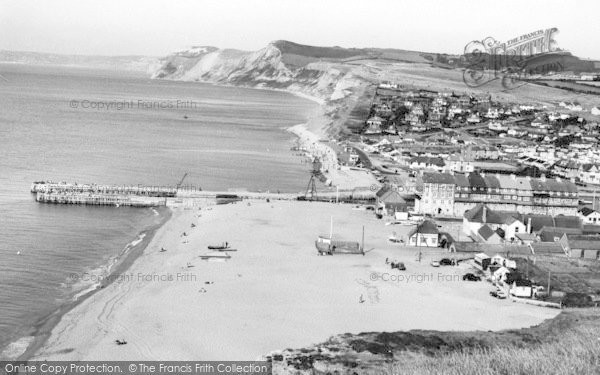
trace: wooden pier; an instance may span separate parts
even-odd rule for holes
[[[31,193],[80,194],[87,194],[116,195],[122,196],[127,195],[168,198],[166,197],[175,197],[177,193],[177,188],[173,187],[155,186],[109,185],[83,184],[59,182],[33,182],[31,189]]]
[[[167,198],[144,196],[88,193],[68,192],[57,193],[59,192],[36,192],[36,201],[42,203],[66,204],[89,205],[120,206],[145,207],[165,206],[167,203]]]
[[[294,200],[306,200],[304,193],[254,192],[241,189],[224,191],[204,191],[200,189],[192,189],[184,187],[177,188],[173,187],[129,186],[86,184],[82,184],[62,182],[58,183],[44,181],[32,183],[31,190],[37,202],[44,203],[90,205],[119,206],[146,207],[162,206],[177,207],[194,207],[202,205],[233,203],[247,199]],[[375,201],[375,193],[367,187],[345,191],[323,191],[311,200],[326,202],[366,203],[371,204]]]

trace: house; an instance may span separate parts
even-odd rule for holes
[[[463,232],[473,237],[482,238],[481,228],[487,227],[499,235],[503,234],[503,238],[508,241],[514,241],[517,233],[525,233],[527,229],[526,225],[520,221],[520,216],[517,212],[497,211],[489,209],[487,205],[478,203],[475,207],[465,212],[463,219]],[[489,233],[489,230],[483,229],[483,236],[487,235],[493,242],[497,239]],[[498,228],[503,232],[497,232]]]
[[[488,129],[491,130],[499,132],[503,132],[508,131],[508,126],[505,125],[500,122],[496,121],[494,122],[490,122],[488,125]]]
[[[518,233],[517,232],[516,237],[519,243],[523,245],[528,245],[532,243],[537,241],[537,235],[532,233]]]
[[[478,173],[474,172],[467,174],[453,173],[439,173],[429,172],[423,174],[423,187],[422,194],[417,194],[415,205],[416,212],[438,215],[442,213],[462,218],[465,212],[480,204],[487,204],[489,209],[526,214],[574,215],[577,211],[579,200],[578,188],[571,181],[558,179],[519,177],[515,175]],[[513,237],[511,233],[507,233],[507,238]],[[522,223],[528,222],[520,219]]]
[[[381,130],[384,123],[384,121],[381,117],[377,116],[373,116],[366,121],[367,129],[365,130],[365,134],[377,134],[381,133]]]
[[[476,114],[473,114],[467,118],[467,122],[471,124],[475,124],[480,122],[481,121],[480,117]]]
[[[570,178],[575,178],[579,176],[580,165],[577,161],[569,159],[560,159],[553,165],[552,169],[553,173],[562,177],[572,179]]]
[[[408,235],[408,244],[412,246],[438,247],[439,241],[439,232],[436,224],[429,220],[425,220],[410,231]]]
[[[545,255],[564,256],[567,254],[563,246],[560,242],[536,242],[529,245],[532,255]]]
[[[528,280],[520,278],[513,281],[510,287],[510,292],[509,290],[510,295],[523,298],[531,298],[533,294],[532,283]]]
[[[504,234],[500,228],[494,230],[490,228],[486,223],[485,225],[481,226],[477,232],[477,239],[479,242],[483,242],[491,244],[501,244],[503,241],[503,236]]]
[[[471,105],[471,97],[466,95],[461,95],[457,100],[458,104],[463,107],[467,107]]]
[[[411,158],[408,162],[411,169],[432,169],[440,171],[444,169],[445,164],[443,159],[438,157],[418,156]]]
[[[475,168],[474,169],[474,164],[472,160],[466,158],[461,155],[452,155],[445,160],[445,169],[455,172],[462,172],[460,173],[469,172],[473,172]]]
[[[583,164],[579,170],[579,177],[581,181],[587,184],[600,184],[600,166],[593,164]]]
[[[421,178],[422,184],[422,190],[419,198],[415,200],[415,211],[419,213],[427,213],[435,215],[452,215],[454,203],[454,176],[447,173],[430,173],[424,172]]]
[[[508,259],[504,257],[499,254],[495,254],[491,259],[491,264],[499,266],[502,266],[511,269],[516,269],[516,262],[513,260]]]
[[[561,237],[565,234],[582,234],[582,230],[576,228],[554,227],[545,227],[538,231],[538,236],[541,242],[555,242],[559,241]]]
[[[407,202],[403,198],[399,192],[397,188],[390,186],[383,186],[376,194],[376,198],[378,207],[381,207],[387,214],[391,216],[395,216],[396,212],[407,212]]]
[[[489,269],[492,282],[499,283],[504,283],[506,280],[507,276],[511,271],[507,268],[503,266],[490,266]]]
[[[588,207],[584,207],[578,211],[579,216],[585,225],[586,224],[600,224],[600,213],[597,211]]]
[[[560,241],[561,244],[565,247],[565,251],[573,258],[600,260],[600,235],[594,235],[570,234],[564,234]]]

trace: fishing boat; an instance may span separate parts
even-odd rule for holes
[[[222,251],[226,250],[230,248],[229,244],[226,242],[219,245],[209,245],[208,248],[210,250],[217,250]]]
[[[218,252],[210,252],[200,256],[200,257],[203,260],[216,259],[230,259],[231,257],[231,255],[227,253],[220,252],[216,251]]]
[[[362,243],[355,241],[347,241],[335,238],[333,234],[333,219],[332,217],[330,231],[329,235],[320,235],[315,242],[315,246],[319,255],[349,254],[365,254],[364,249],[364,227],[363,225]]]

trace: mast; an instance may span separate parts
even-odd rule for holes
[[[365,228],[363,224],[362,231],[362,238],[361,251],[363,254],[364,256],[364,234]]]
[[[333,228],[333,216],[331,216],[330,221],[330,240],[332,240]]]

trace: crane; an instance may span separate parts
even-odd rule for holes
[[[188,175],[188,172],[186,172],[178,183],[177,182],[176,188],[179,189],[183,183],[185,179]]]

